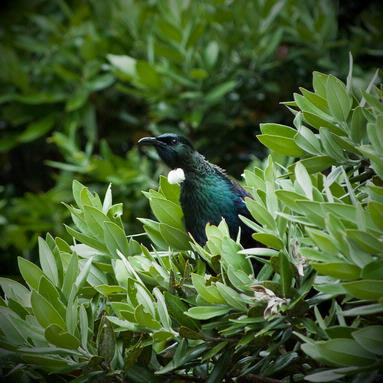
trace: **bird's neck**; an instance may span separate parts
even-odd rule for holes
[[[208,177],[214,176],[219,168],[213,165],[206,160],[204,156],[197,152],[194,152],[187,160],[183,165],[183,169],[185,174],[186,179],[191,182],[195,181],[198,182],[202,179]]]

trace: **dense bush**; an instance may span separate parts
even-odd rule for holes
[[[73,176],[100,191],[108,182],[113,182],[115,195],[127,205],[124,220],[130,233],[139,231],[134,217],[147,214],[147,206],[140,197],[140,190],[152,185],[158,177],[132,146],[147,130],[153,133],[172,130],[191,135],[195,144],[215,162],[227,168],[231,174],[238,176],[255,155],[263,157],[264,151],[254,137],[260,121],[287,122],[286,113],[274,106],[296,90],[296,83],[307,86],[313,68],[345,77],[347,70],[347,51],[351,50],[362,66],[354,69],[355,76],[362,82],[366,72],[381,56],[382,33],[379,24],[382,11],[380,2],[346,2],[291,0],[234,1],[229,4],[223,1],[127,1],[26,1],[18,0],[2,4],[0,27],[0,128],[0,143],[2,175],[1,243],[8,266],[20,250],[28,258],[38,235],[48,230],[63,236],[61,223],[67,215],[64,208],[58,208],[58,201],[70,199],[68,192]]]
[[[1,345],[6,349],[1,358],[4,369],[17,379],[26,376],[41,380],[106,381],[161,382],[186,381],[266,381],[270,378],[286,381],[339,382],[373,382],[382,373],[383,337],[382,315],[383,309],[383,245],[383,120],[382,87],[375,87],[376,75],[366,90],[353,90],[351,71],[346,85],[334,76],[313,72],[313,92],[303,88],[287,106],[295,114],[294,127],[272,123],[262,124],[259,139],[272,150],[262,169],[257,167],[244,171],[245,185],[252,197],[246,202],[254,220],[243,219],[254,231],[253,238],[266,247],[247,248],[230,238],[224,220],[218,227],[206,226],[208,243],[203,247],[192,241],[184,231],[179,200],[179,188],[161,177],[159,190],[145,193],[157,220],[141,219],[152,244],[147,248],[125,232],[122,221],[122,204],[113,204],[111,189],[107,189],[103,201],[76,180],[73,184],[74,205],[67,205],[75,225],[66,229],[73,239],[69,242],[50,236],[39,240],[40,267],[20,257],[19,268],[27,287],[6,277],[0,280],[5,296],[1,303]]]

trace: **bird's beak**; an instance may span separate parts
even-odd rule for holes
[[[147,145],[155,146],[159,144],[159,141],[154,137],[143,137],[145,138],[141,138],[138,142],[139,145],[144,146],[149,146]]]

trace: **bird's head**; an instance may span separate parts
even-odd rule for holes
[[[181,136],[174,134],[170,133],[166,133],[155,137],[145,137],[139,140],[138,143],[140,145],[147,145],[154,146],[160,157],[165,163],[168,166],[173,169],[179,167],[183,168],[189,165],[195,151],[191,143],[185,138]]]

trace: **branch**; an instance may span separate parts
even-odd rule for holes
[[[363,173],[362,173],[357,176],[350,178],[350,182],[362,182],[371,178],[375,173],[373,169],[369,168],[368,170]]]

